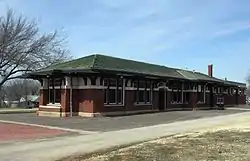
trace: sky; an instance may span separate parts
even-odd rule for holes
[[[200,71],[207,74],[207,64],[213,64],[214,68],[214,76],[224,79],[225,77],[229,80],[245,82],[247,76],[250,72],[250,0],[141,0],[46,0],[0,0],[0,16],[5,16],[7,8],[13,8],[16,14],[21,14],[31,19],[36,20],[42,32],[50,32],[56,30],[61,34],[67,38],[66,48],[69,49],[74,58],[82,57],[90,54],[97,53],[163,65],[171,67]]]

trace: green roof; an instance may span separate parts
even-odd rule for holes
[[[225,83],[231,85],[235,85],[241,88],[247,88],[247,85],[244,83],[243,83],[232,81],[225,80]]]
[[[175,71],[175,69],[153,64],[124,59],[108,56],[97,54],[93,55],[92,55],[77,59],[63,63],[57,64],[41,70],[37,72],[40,72],[52,70],[77,70],[77,71],[89,69],[92,70],[102,70],[113,71],[130,73],[148,75],[166,77],[177,78],[182,79],[183,77],[182,75]]]
[[[191,80],[204,81],[210,81],[223,82],[223,81],[214,77],[211,77],[205,74],[199,72],[193,71],[184,70],[180,69],[177,69],[177,73],[178,72],[184,77],[187,79]]]
[[[215,82],[224,83],[232,85],[240,85],[242,86],[246,84],[234,82],[225,81],[221,79],[215,78],[199,72],[173,68],[142,62],[119,58],[110,56],[103,55],[97,54],[93,54],[95,55],[91,55],[77,59],[62,63],[50,66],[36,72],[43,72],[56,70],[67,71],[77,71],[79,72],[87,70],[94,71],[106,71],[121,72],[133,74],[139,74],[151,76],[167,77],[172,78],[182,79],[194,81],[202,81]]]

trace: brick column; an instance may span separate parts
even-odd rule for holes
[[[159,91],[154,91],[153,89],[152,94],[153,92],[152,99],[152,104],[153,104],[152,108],[154,109],[158,109],[159,107]]]
[[[197,107],[197,93],[193,91],[194,92],[189,93],[191,94],[190,97],[189,104],[190,106],[194,111]]]
[[[48,103],[48,89],[40,89],[39,105],[47,105]]]
[[[172,95],[173,95],[172,91],[169,91],[168,87],[166,90],[166,99],[165,97],[166,101],[166,109],[170,108],[171,107],[170,100]]]
[[[70,109],[68,108],[70,108],[69,105],[70,93],[69,89],[61,89],[61,115],[64,116],[69,116]]]

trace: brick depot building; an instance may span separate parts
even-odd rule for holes
[[[218,97],[224,98],[224,104],[228,106],[240,105],[246,103],[246,84],[224,80],[213,77],[212,72],[212,65],[208,65],[208,74],[204,74],[199,72],[178,69],[157,65],[118,58],[96,54],[52,66],[29,74],[28,78],[38,79],[41,83],[42,87],[40,91],[39,109],[38,116],[57,116],[61,117],[78,115],[88,117],[103,115],[114,115],[157,111],[180,110],[190,110],[202,108],[212,108],[216,106],[216,102]]]

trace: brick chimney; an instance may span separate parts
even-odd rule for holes
[[[211,64],[209,65],[208,66],[208,76],[213,77],[213,65]]]

